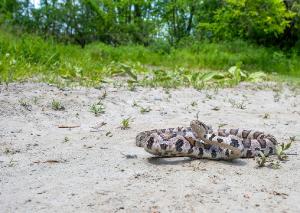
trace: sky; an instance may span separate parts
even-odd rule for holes
[[[39,4],[40,0],[31,0],[31,1],[34,5],[36,8]]]

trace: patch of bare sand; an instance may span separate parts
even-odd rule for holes
[[[295,136],[298,141],[300,137],[300,99],[299,90],[291,89],[286,86],[281,87],[271,83],[258,85],[243,84],[235,88],[199,91],[189,88],[166,91],[162,89],[138,88],[134,92],[124,88],[114,88],[108,85],[101,89],[91,89],[83,88],[62,90],[42,83],[18,83],[0,87],[0,204],[2,212],[186,212],[300,212],[300,155],[293,155],[278,169],[263,168],[257,169],[254,159],[239,159],[232,162],[205,160],[192,160],[188,158],[159,159],[153,158],[141,148],[135,146],[135,137],[138,132],[150,129],[181,126],[187,126],[199,111],[199,118],[216,128],[221,125],[228,128],[233,127],[261,130],[275,135],[279,142],[287,142],[290,136]],[[98,102],[105,90],[108,94],[102,101],[106,112],[96,118],[89,110],[91,105]],[[61,101],[65,111],[55,111],[50,107],[53,99]],[[128,130],[119,129],[121,120],[129,117],[133,119]],[[299,152],[300,142],[296,141],[289,152],[294,153]],[[58,128],[59,125],[81,125],[75,128]],[[151,108],[150,112],[142,114],[140,108]]]

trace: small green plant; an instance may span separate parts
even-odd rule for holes
[[[126,130],[124,129],[129,129],[130,127],[130,119],[132,118],[128,117],[130,118],[123,119],[121,122],[121,129]]]
[[[138,105],[138,104],[135,100],[132,105],[132,107],[137,107]]]
[[[229,99],[229,103],[233,106],[232,107],[244,110],[245,108],[246,110],[246,106],[245,101],[237,102],[233,99]]]
[[[98,102],[99,103],[92,104],[90,107],[90,112],[92,112],[95,116],[99,116],[101,114],[105,113],[105,112],[104,108],[105,109],[102,103]]]
[[[12,151],[8,148],[5,148],[3,153],[6,154],[10,154],[11,152]]]
[[[63,142],[66,143],[70,141],[70,139],[66,136],[65,135]]]
[[[288,142],[287,144],[283,143],[276,147],[276,154],[279,160],[283,160],[281,161],[287,160],[288,157],[286,153],[284,152],[287,150],[291,147],[292,141]]]
[[[107,91],[105,90],[101,95],[99,98],[100,100],[104,100],[107,96]]]
[[[237,103],[236,106],[238,109],[242,109],[242,110],[246,109],[246,105],[244,101]]]
[[[274,102],[279,102],[280,99],[280,95],[277,91],[273,96]]]
[[[269,119],[270,118],[270,114],[268,113],[266,113],[263,115],[263,119]]]
[[[279,169],[281,166],[280,161],[286,161],[288,156],[285,152],[287,150],[291,147],[292,141],[290,141],[290,142],[286,144],[284,143],[281,144],[276,147],[276,154],[279,160],[279,161],[265,156],[262,152],[259,152],[259,155],[255,157],[255,159],[258,165],[258,167],[262,167],[267,166],[274,169]]]
[[[32,110],[32,106],[24,99],[20,99],[19,102],[19,104],[27,110],[30,111]]]
[[[260,152],[258,156],[255,157],[256,162],[258,165],[258,167],[264,167],[267,161],[267,157],[263,154],[265,153]]]
[[[212,108],[212,110],[217,111],[221,110],[220,109],[220,107],[216,106]]]
[[[290,142],[295,142],[296,138],[296,136],[290,136],[289,138]]]
[[[194,107],[198,105],[199,104],[195,101],[194,100],[191,104],[192,107]]]
[[[218,128],[221,128],[227,125],[226,123],[220,123],[218,126]]]
[[[140,111],[142,114],[147,113],[151,111],[151,108],[149,107],[140,107]]]
[[[128,90],[131,91],[136,91],[136,84],[134,83],[128,83]]]
[[[211,100],[213,96],[212,95],[207,93],[205,96],[206,96],[206,98]]]
[[[52,109],[56,111],[61,111],[65,110],[65,107],[60,103],[62,102],[53,99],[51,105]]]
[[[34,97],[33,100],[32,100],[35,105],[39,104],[38,103],[38,97]]]
[[[272,160],[270,163],[270,167],[274,169],[279,169],[281,166],[280,162],[277,160]]]

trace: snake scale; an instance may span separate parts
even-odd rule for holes
[[[263,133],[263,132],[251,130],[231,129],[219,129],[215,132],[209,125],[197,120],[192,120],[189,127],[183,127],[160,129],[156,129],[139,133],[136,137],[136,145],[145,149],[149,153],[156,156],[167,157],[186,157],[229,160],[239,158],[251,158],[257,156],[261,151],[266,156],[275,154],[277,141],[272,135]]]

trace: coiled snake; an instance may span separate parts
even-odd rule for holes
[[[136,145],[144,148],[147,152],[157,156],[166,157],[190,157],[197,158],[218,159],[229,160],[237,158],[249,158],[257,156],[261,151],[265,156],[275,154],[277,142],[274,136],[258,131],[234,129],[219,129],[215,131],[209,126],[198,120],[192,120],[189,127],[182,127],[162,129],[156,129],[139,133],[136,137]]]

